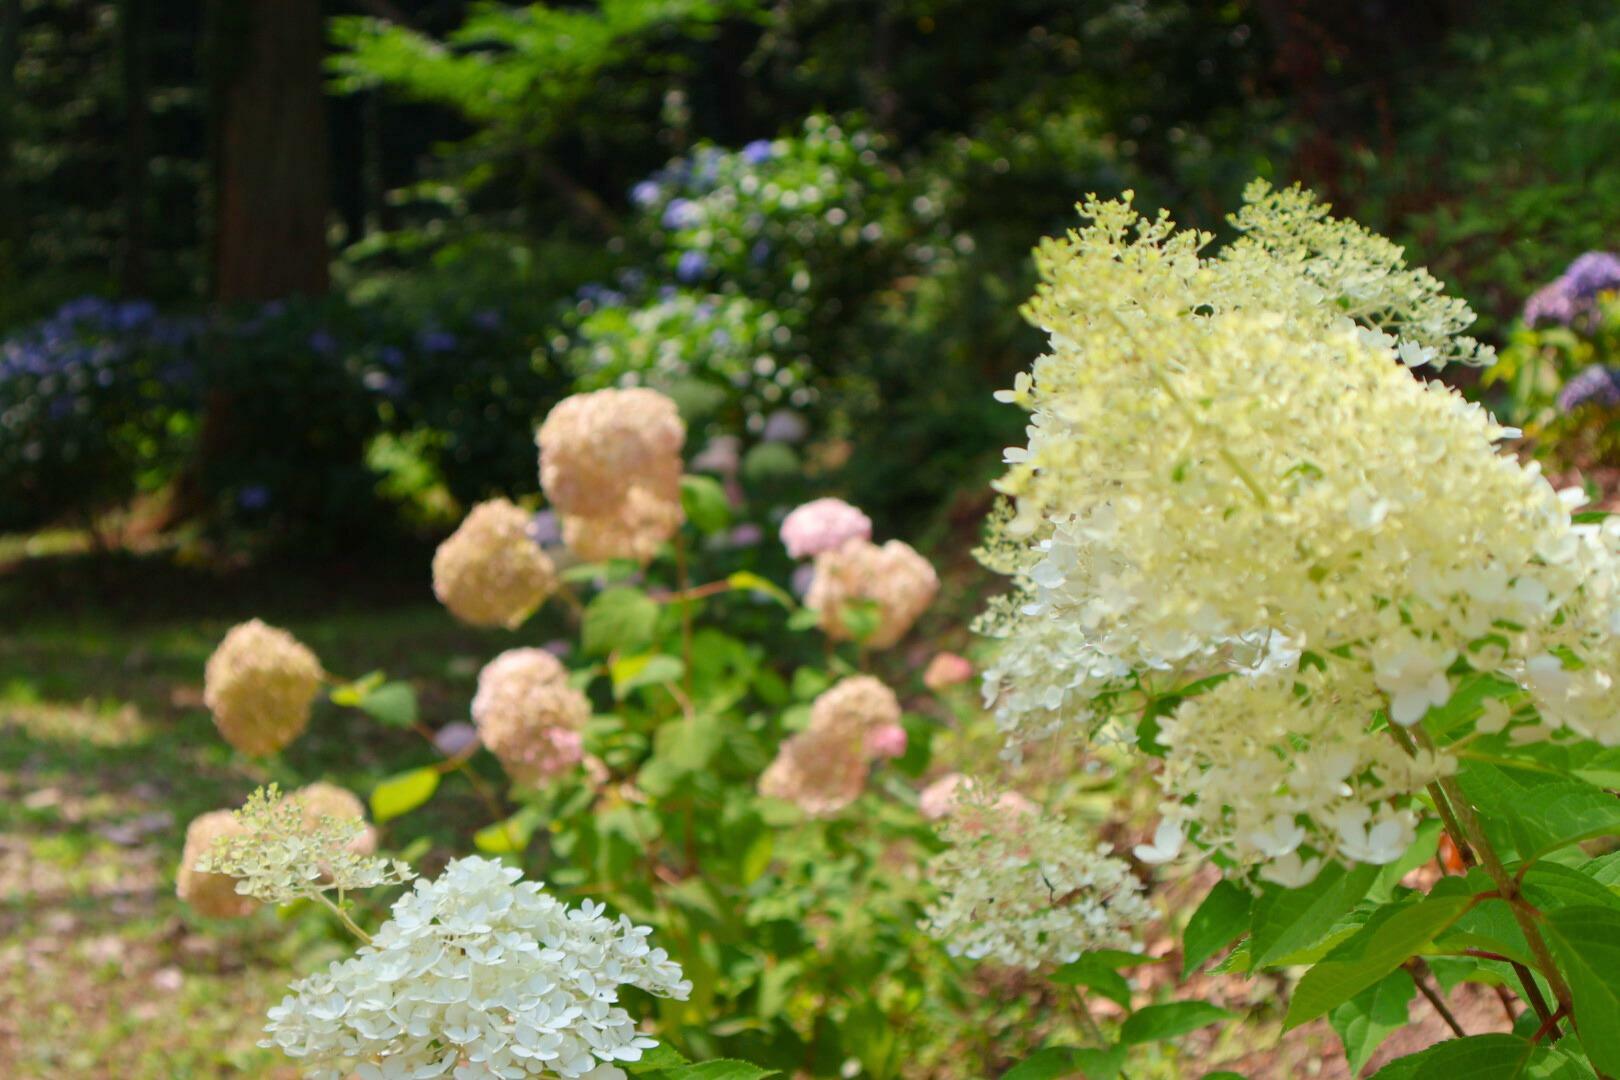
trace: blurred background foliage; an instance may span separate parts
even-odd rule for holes
[[[1508,343],[1523,299],[1580,252],[1608,244],[1620,212],[1620,13],[1609,2],[1182,0],[623,0],[545,5],[441,0],[217,0],[198,6],[144,0],[0,0],[0,530],[72,523],[343,547],[441,526],[482,496],[533,494],[532,427],[571,390],[643,382],[677,395],[700,441],[730,432],[761,468],[795,469],[812,452],[857,502],[914,535],[987,477],[1020,420],[988,397],[1037,350],[1037,336],[1008,315],[1030,290],[1032,241],[1069,225],[1077,196],[1135,188],[1140,201],[1211,229],[1249,177],[1303,181],[1370,226],[1396,237],[1479,308],[1486,337]]]

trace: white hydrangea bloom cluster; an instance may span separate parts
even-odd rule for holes
[[[458,619],[475,626],[515,628],[522,624],[556,588],[559,580],[550,557],[527,535],[532,516],[505,498],[479,503],[435,552],[432,568],[435,595]]]
[[[1320,667],[1308,671],[1229,680],[1190,700],[1162,721],[1158,740],[1168,748],[1160,783],[1174,802],[1152,847],[1137,851],[1148,862],[1166,861],[1178,854],[1184,831],[1194,831],[1201,846],[1222,852],[1238,867],[1258,867],[1261,877],[1290,887],[1313,880],[1327,858],[1381,865],[1396,861],[1413,842],[1418,819],[1407,797],[1456,767],[1449,756],[1422,748],[1410,756],[1383,732],[1370,730],[1368,720],[1382,705],[1371,679],[1327,678]]]
[[[835,814],[857,799],[865,788],[871,762],[888,755],[888,740],[898,730],[903,750],[904,729],[899,727],[901,705],[892,690],[874,677],[862,675],[845,678],[818,696],[812,704],[810,722],[805,730],[785,740],[758,783],[760,794],[793,802],[807,813],[818,817]]]
[[[224,740],[243,753],[257,756],[276,752],[292,742],[307,726],[314,700],[319,693],[324,674],[316,655],[286,631],[254,619],[231,628],[206,663],[204,699]]]
[[[567,669],[550,653],[540,648],[520,648],[503,652],[481,670],[471,710],[480,739],[517,783],[536,785],[571,769],[583,760],[583,729],[592,712],[587,697],[569,684]]]
[[[656,1041],[639,1034],[631,1017],[618,1003],[619,987],[633,986],[659,996],[685,1000],[692,986],[666,952],[648,944],[649,928],[605,917],[602,906],[588,901],[572,909],[499,862],[473,857],[452,861],[435,881],[420,881],[393,905],[392,917],[356,955],[293,985],[291,994],[270,1011],[265,1045],[307,1063],[311,1078],[337,1080],[358,1068],[360,1076],[486,1078],[554,1077],[623,1080],[614,1062],[636,1062]]]
[[[283,798],[275,784],[256,790],[234,815],[235,826],[220,833],[191,868],[199,872],[235,878],[235,892],[272,905],[313,898],[328,891],[346,892],[404,882],[415,876],[406,864],[369,855],[365,839],[368,828],[363,817],[325,814],[311,822],[310,805],[296,796]]]
[[[1032,813],[1020,801],[998,800],[987,790],[964,784],[951,813],[945,818],[941,836],[951,845],[929,862],[929,874],[941,896],[925,913],[930,933],[946,943],[951,954],[1029,969],[1072,962],[1086,951],[1106,948],[1131,949],[1136,928],[1152,920],[1154,914],[1128,864],[1062,821]]]
[[[1412,829],[1408,795],[1448,767],[1442,760],[1399,761],[1370,735],[1382,716],[1407,727],[1447,701],[1470,673],[1493,673],[1521,684],[1548,724],[1620,744],[1620,692],[1606,673],[1617,669],[1619,529],[1573,523],[1569,505],[1538,472],[1495,448],[1510,432],[1448,387],[1414,379],[1407,366],[1481,357],[1477,345],[1456,335],[1470,316],[1425,273],[1404,269],[1395,245],[1328,216],[1305,195],[1255,186],[1235,222],[1245,235],[1215,258],[1200,257],[1207,235],[1177,231],[1167,217],[1142,220],[1126,201],[1082,204],[1093,224],[1037,250],[1043,283],[1025,313],[1049,334],[1049,350],[1004,398],[1031,410],[1027,445],[1007,451],[1009,508],[992,520],[986,563],[1013,576],[1017,591],[980,623],[1005,642],[984,689],[1013,745],[1056,735],[1084,741],[1133,725],[1148,704],[1171,695],[1188,697],[1163,723],[1174,761],[1161,779],[1182,804],[1168,812],[1167,847],[1184,821],[1202,841],[1273,877],[1304,881],[1327,859],[1382,863]],[[1326,665],[1320,675],[1295,675],[1304,652]],[[1302,795],[1295,779],[1320,785]]]
[[[939,589],[939,577],[930,563],[906,543],[894,539],[880,546],[857,536],[815,557],[813,577],[805,598],[806,606],[819,613],[821,629],[834,640],[855,640],[857,636],[850,609],[858,605],[872,605],[877,617],[877,625],[863,643],[873,648],[888,648],[897,643],[932,602]]]
[[[562,536],[571,551],[589,561],[623,557],[646,563],[685,520],[680,503],[681,453],[687,430],[672,399],[648,388],[604,389],[571,396],[552,409],[537,432],[541,482],[548,499],[562,515]]]

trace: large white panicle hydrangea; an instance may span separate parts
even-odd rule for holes
[[[929,874],[940,895],[926,913],[928,929],[955,955],[1029,969],[1072,962],[1085,952],[1104,948],[1131,949],[1139,928],[1155,916],[1128,864],[1088,839],[1082,830],[1032,811],[1022,799],[1001,799],[987,789],[964,783],[941,831],[949,846],[929,863]]]
[[[454,533],[435,550],[432,567],[435,596],[458,618],[473,626],[516,628],[524,622],[556,588],[559,581],[552,561],[528,534],[532,516],[506,499],[493,499],[474,506]]]
[[[392,917],[355,956],[294,984],[290,995],[270,1011],[265,1045],[306,1062],[310,1078],[337,1080],[355,1071],[366,1078],[423,1077],[487,1078],[555,1077],[618,1080],[625,1074],[612,1063],[637,1061],[656,1041],[638,1033],[632,1018],[618,1002],[621,986],[684,1001],[692,987],[665,951],[649,945],[650,928],[605,917],[602,906],[588,901],[572,909],[499,862],[473,857],[452,861],[435,881],[421,881],[393,905]]]
[[[276,752],[290,743],[307,727],[312,706],[325,676],[316,655],[286,631],[254,619],[231,628],[206,664],[204,699],[224,740],[243,753],[257,756]]]
[[[982,630],[1005,641],[984,688],[1013,744],[1055,736],[1084,740],[1132,730],[1150,702],[1190,698],[1168,725],[1176,767],[1161,779],[1191,809],[1168,812],[1167,839],[1185,819],[1201,839],[1276,878],[1306,879],[1322,859],[1380,863],[1411,831],[1410,794],[1447,767],[1444,761],[1401,763],[1372,736],[1384,719],[1408,727],[1451,699],[1464,678],[1486,673],[1517,682],[1545,725],[1620,744],[1620,693],[1607,673],[1617,669],[1619,528],[1579,523],[1540,472],[1496,448],[1509,431],[1448,387],[1415,379],[1408,367],[1484,356],[1460,331],[1472,316],[1424,272],[1403,267],[1398,248],[1350,223],[1335,221],[1305,193],[1254,186],[1234,222],[1244,235],[1214,258],[1200,255],[1208,235],[1177,231],[1167,217],[1143,220],[1126,201],[1082,203],[1089,226],[1037,249],[1042,284],[1025,313],[1049,335],[1049,349],[1003,398],[1030,410],[1027,445],[1007,451],[1006,510],[993,517],[983,558],[1014,579],[1015,592],[980,621]],[[1342,801],[1303,798],[1279,778],[1296,760],[1316,778],[1336,774]],[[1302,653],[1330,669],[1318,678],[1296,675]]]

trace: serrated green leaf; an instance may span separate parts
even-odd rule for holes
[[[440,780],[440,773],[431,767],[423,767],[395,775],[384,780],[373,789],[370,796],[370,804],[373,818],[377,823],[385,822],[409,812],[427,802],[437,790]]]
[[[712,477],[699,474],[686,474],[680,478],[680,501],[686,517],[699,531],[707,535],[721,532],[729,526],[732,516],[729,500],[721,483]]]
[[[1515,1035],[1491,1034],[1443,1041],[1423,1051],[1391,1062],[1374,1075],[1372,1080],[1592,1080],[1594,1074],[1582,1064],[1553,1048],[1534,1044]]]
[[[1620,1072],[1620,912],[1608,906],[1574,906],[1544,913],[1543,924],[1548,943],[1569,986],[1575,1022],[1584,1039],[1591,1062],[1599,1071],[1612,1075]]]
[[[1183,975],[1190,973],[1210,957],[1248,931],[1254,898],[1247,890],[1222,878],[1210,891],[1190,919],[1183,936]]]
[[[1358,1074],[1372,1055],[1388,1036],[1409,1023],[1409,1003],[1417,991],[1409,972],[1397,970],[1330,1011],[1329,1021],[1342,1042],[1353,1074]]]
[[[414,689],[407,683],[395,681],[382,684],[369,691],[360,699],[358,706],[364,712],[385,725],[398,728],[409,728],[415,725],[419,718],[418,702]]]
[[[613,651],[643,652],[651,643],[659,615],[659,605],[638,589],[627,587],[614,587],[601,592],[587,605],[582,622],[582,647],[587,654],[604,656]]]
[[[1234,1013],[1204,1001],[1188,1001],[1147,1006],[1127,1017],[1120,1029],[1121,1042],[1129,1045],[1174,1038],[1192,1031],[1233,1017]]]
[[[1430,944],[1438,934],[1453,924],[1474,902],[1466,896],[1430,896],[1413,903],[1387,905],[1376,912],[1364,926],[1303,975],[1291,998],[1285,1022],[1285,1031],[1312,1020],[1372,986]]]
[[[1586,783],[1530,770],[1468,762],[1456,779],[1467,797],[1485,814],[1508,824],[1518,842],[1523,862],[1533,862],[1562,847],[1588,839],[1620,833],[1620,800],[1610,793]]]
[[[1058,968],[1051,976],[1052,981],[1064,985],[1089,988],[1128,1009],[1131,998],[1130,988],[1126,980],[1108,963],[1091,957],[1083,956],[1077,960]]]
[[[1331,863],[1307,886],[1297,889],[1268,886],[1254,905],[1251,920],[1252,969],[1264,968],[1297,951],[1322,940],[1323,934],[1364,897],[1378,874],[1378,867],[1358,863],[1351,871]]]

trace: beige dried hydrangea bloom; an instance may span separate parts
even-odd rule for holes
[[[307,728],[311,708],[324,676],[317,657],[290,634],[256,619],[232,627],[206,664],[204,699],[223,738],[236,749],[255,756],[272,753],[286,746]]]
[[[236,891],[237,879],[227,874],[206,872],[196,868],[197,864],[214,846],[217,840],[245,835],[247,831],[231,811],[219,810],[204,814],[193,820],[187,827],[183,851],[177,875],[176,895],[200,914],[216,918],[238,918],[251,913],[257,905],[253,899]]]
[[[851,624],[851,609],[865,602],[874,605],[879,623],[864,643],[872,648],[886,648],[898,643],[938,593],[939,579],[931,564],[910,546],[895,539],[880,546],[857,538],[816,557],[814,575],[806,597],[806,605],[820,614],[822,631],[835,640],[855,640],[857,636]]]
[[[438,547],[432,565],[435,596],[459,619],[474,626],[517,628],[558,586],[554,563],[526,533],[531,516],[506,499],[495,499],[476,505],[453,534]]]
[[[583,757],[582,730],[592,714],[588,699],[568,683],[566,669],[548,652],[535,648],[518,648],[500,654],[481,670],[471,712],[482,742],[498,758],[515,783],[537,785],[578,765]]]
[[[352,819],[362,822],[363,827],[350,844],[350,850],[362,855],[375,853],[377,845],[376,829],[366,823],[366,809],[359,797],[350,791],[337,785],[322,781],[307,785],[293,792],[288,798],[298,803],[302,810],[305,823],[312,828],[318,826],[323,818]]]
[[[598,519],[614,518],[634,488],[642,488],[652,497],[677,504],[685,426],[672,399],[645,387],[603,390],[571,396],[552,409],[537,433],[541,482],[549,501],[565,516]]]
[[[873,748],[872,733],[898,726],[902,709],[893,691],[875,678],[863,675],[846,678],[820,694],[812,704],[809,727],[783,742],[776,757],[761,776],[758,787],[761,795],[788,800],[813,817],[835,814],[853,802],[864,791],[871,762],[882,755]]]
[[[564,515],[561,522],[564,543],[579,558],[591,562],[628,558],[644,565],[655,557],[660,546],[674,535],[684,519],[677,489],[673,497],[663,497],[644,487],[632,487],[613,513],[593,517]]]

